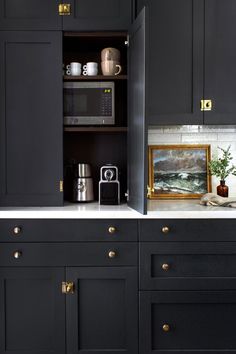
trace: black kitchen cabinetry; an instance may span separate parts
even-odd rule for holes
[[[105,352],[109,354],[121,353],[138,354],[138,281],[137,266],[138,258],[137,235],[137,220],[114,220],[114,223],[107,220],[71,220],[62,220],[62,230],[57,220],[2,220],[0,227],[1,234],[0,261],[0,353],[5,354],[13,351],[20,354],[64,353],[96,353]],[[129,243],[124,237],[128,233]]]
[[[147,120],[149,125],[184,124],[234,124],[236,108],[235,81],[236,75],[235,64],[235,50],[232,44],[236,39],[236,25],[235,21],[236,5],[234,0],[225,1],[221,0],[153,0],[147,1],[139,0],[138,5],[138,11],[144,5],[148,5],[150,11],[149,24],[148,64],[147,79],[148,83]],[[206,100],[205,107],[202,107],[202,100]]]
[[[22,206],[29,205],[43,206],[48,205],[62,205],[63,200],[62,185],[63,176],[62,147],[63,122],[62,101],[62,36],[60,32],[44,32],[30,31],[26,32],[16,31],[0,31],[0,38],[0,135],[0,205]]]
[[[235,220],[230,220],[228,225],[222,220],[140,220],[140,241],[139,246],[140,261],[139,265],[140,289],[140,354],[189,353],[236,353],[236,344],[234,332],[234,319],[236,312],[236,274],[234,264],[236,260],[236,245],[234,233],[235,225]]]
[[[63,16],[63,30],[69,30],[84,31],[89,30],[93,31],[104,30],[128,30],[131,24],[134,12],[134,0],[72,0],[70,2],[70,15],[66,16]]]
[[[64,278],[64,272],[63,268],[27,267],[28,268],[20,267],[20,262],[14,261],[13,253],[8,255],[12,262],[13,267],[6,267],[0,268],[0,354],[14,352],[20,354],[30,353],[35,354],[45,353],[46,354],[55,353],[65,354],[65,301],[64,297],[60,291],[61,282]]]
[[[58,8],[60,1],[58,0],[0,0],[0,30],[58,30],[62,28],[62,18],[60,15],[59,17]]]

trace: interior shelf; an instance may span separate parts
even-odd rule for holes
[[[71,126],[64,126],[64,132],[99,132],[103,133],[106,132],[111,133],[127,132],[127,127],[105,127],[101,126],[97,127],[93,127]]]
[[[87,76],[79,75],[81,76],[64,75],[64,81],[75,81],[73,80],[79,81],[86,80],[84,81],[96,80],[107,81],[107,80],[111,81],[116,80],[127,80],[127,75],[123,75],[109,76],[100,75],[92,76]]]

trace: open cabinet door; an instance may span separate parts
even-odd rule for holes
[[[147,23],[148,9],[144,8],[133,24],[130,32],[129,45],[129,91],[128,102],[129,106],[128,117],[128,205],[132,208],[143,214],[147,213],[147,200],[146,196],[147,192],[147,137],[146,114],[146,92],[147,88],[146,77],[146,62],[147,58],[146,53],[147,42],[146,39],[148,38],[146,26]]]

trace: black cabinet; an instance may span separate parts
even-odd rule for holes
[[[140,298],[140,354],[158,354],[175,353],[182,354],[183,352],[194,353],[210,353],[214,352],[221,353],[236,353],[236,340],[234,326],[236,311],[236,291],[222,292],[211,292],[207,291],[199,292],[179,292],[142,292]]]
[[[65,304],[64,297],[60,290],[60,285],[64,276],[64,272],[63,268],[11,268],[0,268],[0,354],[12,353],[25,354],[29,353],[36,354],[40,354],[65,353]]]
[[[60,32],[29,32],[1,31],[0,36],[0,150],[0,205],[17,205],[21,206],[32,205],[61,205],[63,201],[62,189],[63,171],[62,132],[63,124],[62,101],[62,36]]]
[[[134,4],[133,0],[70,0],[70,15],[63,16],[63,30],[88,30],[92,31],[99,30],[127,30],[131,23],[133,15],[134,8]]]
[[[0,0],[0,30],[56,30],[62,28],[62,18],[59,14],[58,7],[61,1],[57,0]]]
[[[72,354],[98,353],[105,352],[109,354],[120,354],[118,353],[137,354],[138,349],[137,342],[138,329],[137,326],[137,273],[135,268],[117,267],[119,268],[67,268],[66,275],[67,281],[75,284],[74,294],[68,295],[66,299],[67,325],[67,351]]]
[[[225,1],[221,0],[157,0],[144,1],[140,0],[138,4],[138,11],[144,5],[148,5],[150,11],[148,48],[149,52],[147,78],[148,83],[147,120],[150,125],[185,124],[234,124],[236,108],[236,90],[235,83],[236,72],[234,63],[236,54],[233,44],[236,39],[236,24],[235,20],[236,10],[236,4],[234,0]]]

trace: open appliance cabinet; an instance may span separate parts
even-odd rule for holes
[[[64,82],[73,81],[112,81],[115,85],[115,124],[111,126],[101,126],[97,125],[93,126],[88,125],[84,126],[64,126],[64,178],[65,184],[64,188],[65,200],[70,199],[71,178],[70,173],[72,163],[87,163],[91,165],[94,188],[94,193],[95,201],[98,201],[98,185],[100,178],[100,167],[107,164],[112,164],[118,167],[121,192],[121,201],[125,201],[125,194],[127,190],[127,32],[85,32],[81,33],[75,32],[65,32],[63,39],[63,59],[64,67],[71,62],[78,61],[83,65],[90,61],[98,62],[98,76],[70,76],[64,75]],[[122,71],[120,75],[114,76],[103,76],[101,70],[101,50],[108,47],[114,47],[120,50]]]

